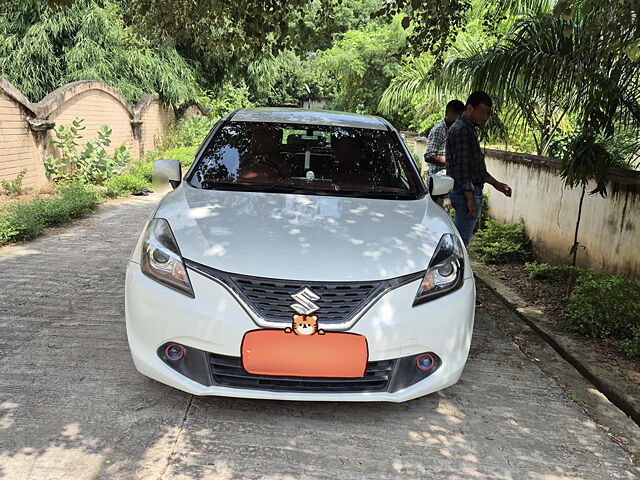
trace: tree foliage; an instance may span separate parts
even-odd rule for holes
[[[403,18],[399,16],[390,24],[373,23],[360,30],[349,30],[329,49],[318,52],[317,68],[329,79],[329,84],[333,85],[330,94],[332,98],[331,107],[362,113],[376,113],[381,96],[399,70],[400,60],[406,41],[407,33],[401,25]]]
[[[38,0],[16,0],[0,6],[0,75],[11,82],[33,101],[37,101],[50,92],[69,82],[79,80],[100,80],[113,86],[131,103],[137,102],[142,95],[155,92],[168,104],[179,104],[195,97],[199,91],[193,69],[169,42],[154,44],[139,35],[123,22],[118,6],[112,1],[77,0],[63,4],[54,3],[50,5]]]
[[[384,17],[391,19],[400,14],[409,15],[403,19],[403,28],[413,27],[408,40],[415,53],[429,52],[439,56],[445,53],[448,47],[454,40],[457,33],[464,25],[467,11],[471,8],[471,0],[449,0],[444,2],[439,0],[426,0],[422,1],[408,0],[394,0],[385,3],[381,9],[372,15],[376,17]]]

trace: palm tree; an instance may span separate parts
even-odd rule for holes
[[[536,143],[540,154],[546,153],[551,139],[565,116],[571,116],[576,127],[577,134],[561,163],[561,175],[568,187],[582,187],[582,193],[571,254],[575,265],[582,205],[588,182],[593,178],[598,184],[590,193],[606,194],[606,174],[615,161],[604,146],[613,137],[617,125],[624,124],[640,131],[640,2],[600,2],[596,0],[569,0],[573,8],[567,8],[567,2],[555,5],[553,10],[539,10],[534,16],[531,12],[516,22],[503,38],[489,48],[479,49],[468,46],[455,52],[437,75],[429,77],[417,68],[411,69],[391,85],[383,101],[391,105],[430,83],[438,83],[440,89],[457,89],[462,82],[469,90],[482,89],[496,97],[512,119],[526,122],[536,134]],[[510,2],[530,7],[536,0]],[[640,152],[640,138],[630,150]]]

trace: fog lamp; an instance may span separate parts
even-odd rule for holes
[[[185,352],[184,348],[180,345],[176,344],[169,344],[165,349],[165,353],[166,357],[170,360],[175,361],[181,360],[184,356]]]
[[[434,366],[436,362],[433,356],[429,353],[425,353],[418,356],[416,360],[416,364],[419,369],[426,371],[431,370]]]

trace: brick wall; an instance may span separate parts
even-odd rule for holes
[[[37,190],[47,185],[43,162],[45,155],[58,153],[50,141],[56,137],[52,129],[57,125],[69,125],[76,117],[84,119],[81,143],[93,140],[100,125],[109,125],[112,129],[110,151],[125,143],[133,157],[138,157],[153,149],[158,138],[163,135],[176,119],[173,109],[163,107],[156,95],[147,95],[133,108],[111,87],[101,82],[93,81],[83,81],[70,83],[54,91],[38,102],[33,103],[7,81],[0,77],[0,179],[12,180],[24,168],[28,169],[23,185]],[[200,110],[195,106],[186,111],[186,117]]]
[[[163,108],[158,98],[153,96],[143,98],[136,108],[139,117],[142,122],[140,136],[140,144],[141,154],[146,153],[154,148],[158,139],[167,132],[170,125],[175,121],[176,117],[173,110]],[[195,110],[189,112],[185,112],[184,116],[191,116]]]
[[[107,150],[112,153],[116,147],[125,144],[133,156],[139,156],[139,148],[135,139],[131,121],[132,117],[129,110],[117,99],[108,93],[101,90],[90,89],[80,93],[66,101],[47,117],[57,125],[70,125],[75,118],[84,119],[83,124],[85,128],[81,133],[83,137],[79,143],[85,143],[96,138],[96,133],[103,124],[112,127],[111,144]],[[50,141],[56,139],[54,131],[50,129],[47,133]],[[49,143],[48,151],[52,153],[55,148]]]
[[[32,134],[28,121],[30,112],[21,104],[0,90],[0,179],[14,179],[20,171],[26,168],[27,173],[23,180],[23,186],[31,188],[39,188],[46,183],[44,168],[40,159],[40,154],[36,140],[36,136]]]
[[[559,172],[559,159],[488,149],[484,149],[488,171],[499,180],[507,183],[513,188],[513,196],[509,199],[486,184],[485,191],[488,195],[489,216],[505,223],[514,223],[522,219],[527,233],[531,238],[536,256],[539,260],[559,264],[568,264],[570,260],[569,252],[573,242],[581,192],[580,188],[566,188]],[[640,171],[611,169],[607,186],[608,196],[585,195],[578,239],[581,246],[577,256],[577,265],[610,273],[625,272],[636,278],[640,278],[640,256],[637,252],[637,244],[640,237]],[[426,140],[411,132],[402,132],[406,142],[421,159],[426,150]],[[595,188],[595,182],[589,182],[587,192]]]

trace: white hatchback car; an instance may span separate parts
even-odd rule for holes
[[[429,197],[448,193],[454,180],[444,176],[431,177],[429,189],[422,181],[416,164],[398,132],[382,118],[336,112],[275,108],[239,109],[218,122],[197,152],[194,163],[183,178],[178,161],[162,160],[154,164],[154,172],[170,180],[175,189],[163,198],[144,229],[128,264],[126,283],[126,319],[129,344],[136,367],[142,374],[192,394],[292,400],[404,401],[448,387],[458,381],[467,360],[474,322],[475,286],[466,251],[448,214]]]

